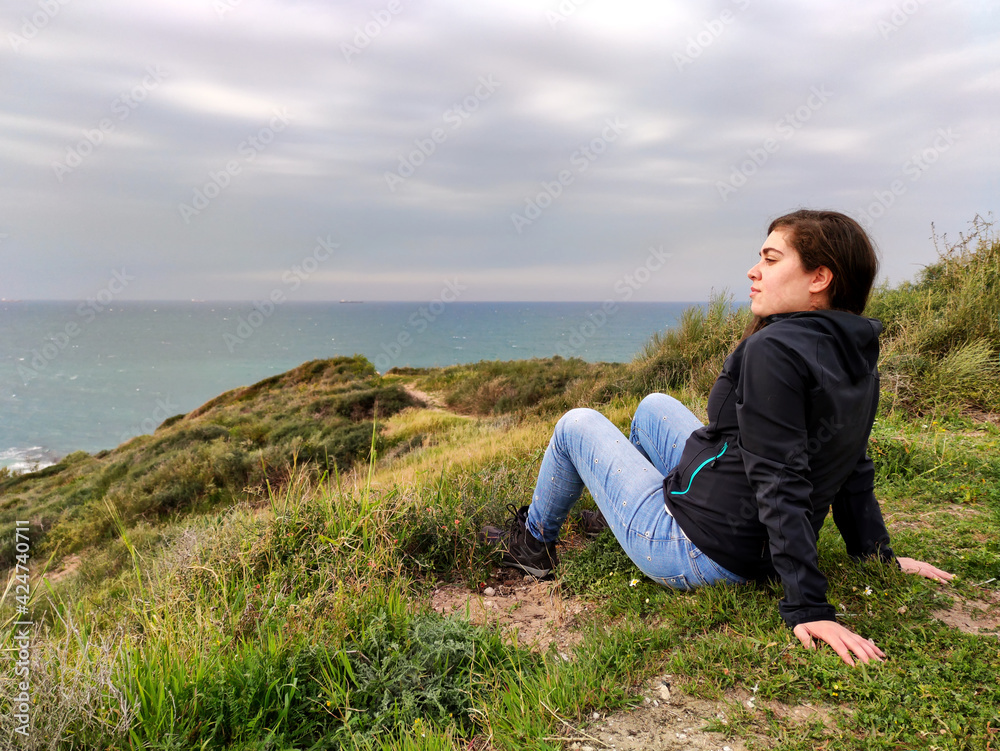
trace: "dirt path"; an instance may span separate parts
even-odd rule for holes
[[[456,585],[442,585],[432,592],[431,603],[434,610],[442,614],[465,618],[478,625],[499,624],[504,632],[521,644],[535,650],[544,651],[552,644],[568,658],[568,650],[583,638],[578,629],[578,617],[591,607],[575,598],[563,598],[558,583],[539,581],[530,576],[486,587],[482,593],[471,592],[467,587]]]
[[[429,409],[435,409],[444,410],[445,406],[438,397],[432,395],[426,392],[419,390],[408,384],[404,384],[402,387],[410,396],[422,403]]]

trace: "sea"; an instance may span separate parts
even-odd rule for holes
[[[97,452],[153,430],[167,417],[187,412],[224,392],[288,370],[310,360],[361,353],[382,373],[395,366],[430,367],[498,360],[517,360],[561,355],[591,361],[630,362],[652,336],[674,325],[685,308],[704,303],[574,302],[437,302],[376,302],[354,301],[272,304],[229,302],[82,302],[0,301],[0,465],[16,472],[45,467],[74,451]]]

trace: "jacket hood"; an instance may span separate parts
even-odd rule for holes
[[[819,329],[833,337],[840,352],[847,371],[853,383],[876,370],[879,354],[879,343],[878,338],[883,326],[880,321],[844,311],[832,310],[817,310],[769,316],[766,320],[768,324],[781,320],[800,323],[814,329]]]

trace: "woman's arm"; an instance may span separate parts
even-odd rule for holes
[[[879,558],[891,563],[895,557],[890,545],[890,540],[879,505],[874,493],[874,465],[866,450],[861,452],[861,456],[854,468],[837,493],[832,503],[833,519],[844,540],[849,555],[856,561],[868,558]]]
[[[916,574],[940,582],[951,581],[953,575],[930,564],[910,558],[894,556],[889,544],[889,536],[884,523],[879,505],[874,495],[874,471],[871,459],[865,453],[832,504],[834,520],[845,541],[848,553],[855,559],[879,557],[885,560],[896,560],[904,573]]]
[[[801,623],[835,620],[835,610],[826,600],[827,581],[818,565],[818,554],[811,499],[813,487],[809,477],[809,436],[806,421],[806,404],[809,376],[800,354],[775,338],[760,335],[747,341],[737,391],[736,411],[739,428],[739,444],[748,481],[753,492],[759,520],[767,530],[771,563],[783,583],[784,596],[779,602],[779,610],[787,625],[793,629]]]

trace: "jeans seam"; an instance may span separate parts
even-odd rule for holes
[[[696,558],[692,559],[692,564],[698,571],[707,584],[709,584],[702,568],[698,563],[699,558],[703,558],[709,565],[718,570],[718,579],[715,581],[724,581],[731,584],[738,584],[740,582],[731,578],[719,564],[699,550],[700,555]]]
[[[640,446],[647,456],[650,454],[642,444],[641,440],[638,440],[640,435],[645,438],[647,442],[655,447],[654,453],[658,460],[659,464],[665,467],[668,465],[668,461],[659,450],[659,445],[655,442],[650,434],[639,426],[633,427],[637,440],[632,442]]]

